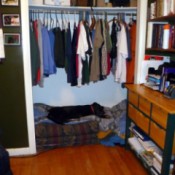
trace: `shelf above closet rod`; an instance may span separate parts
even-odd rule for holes
[[[72,11],[91,11],[91,7],[87,7],[71,6],[57,6],[41,5],[30,5],[29,8],[29,10],[49,10],[47,9],[52,10],[58,10],[67,11],[65,10]],[[131,13],[135,13],[137,12],[137,8],[135,7],[92,7],[95,13],[96,12],[100,12],[115,13],[124,12]]]

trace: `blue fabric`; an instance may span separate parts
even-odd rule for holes
[[[42,41],[43,49],[43,63],[44,75],[48,76],[52,74],[55,74],[56,72],[56,68],[52,52],[52,49],[51,42],[53,42],[52,39],[52,35],[50,40],[49,33],[46,27],[43,27],[42,30],[42,39],[43,43]]]
[[[119,122],[119,126],[120,134],[125,134],[126,126],[126,111],[124,111],[121,115],[120,121]]]
[[[92,43],[94,43],[95,33],[96,31],[94,29],[91,31],[91,35]]]
[[[34,115],[35,119],[42,117],[44,117],[48,115],[48,112],[41,109],[42,108],[34,107]]]
[[[50,41],[51,50],[52,58],[54,58],[54,46],[55,40],[55,36],[53,32],[53,29],[52,29],[48,32]],[[56,65],[55,68],[56,70]],[[54,63],[54,65],[55,65],[55,64]]]
[[[115,146],[116,144],[120,144],[121,145],[125,144],[125,143],[124,139],[120,138],[119,136],[114,133],[107,135],[105,138],[100,140],[100,142],[102,145],[109,146]]]
[[[12,172],[10,168],[10,163],[9,154],[0,144],[0,175],[12,175]]]

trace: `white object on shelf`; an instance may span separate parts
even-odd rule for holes
[[[29,5],[43,5],[43,0],[29,0]]]
[[[60,0],[59,5],[64,6],[70,6],[70,0]]]
[[[147,32],[147,46],[145,47],[150,48],[152,47],[152,43],[153,29],[153,23],[151,22],[148,23]]]
[[[163,28],[164,28],[163,33],[163,49],[168,49],[169,47],[169,41],[170,29],[170,25],[169,24],[165,24]]]
[[[52,5],[65,6],[70,6],[70,0],[44,0],[44,4],[47,5]]]
[[[154,3],[151,3],[150,10],[150,19],[154,19],[156,16],[156,2],[152,2]]]
[[[136,137],[132,137],[128,139],[128,142],[133,150],[134,150],[139,154],[144,151],[144,149],[141,145]]]

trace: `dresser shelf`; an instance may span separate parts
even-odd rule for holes
[[[137,126],[147,134],[156,145],[161,149],[163,153],[162,160],[162,168],[161,175],[165,175],[169,174],[169,170],[171,161],[171,156],[175,154],[175,140],[174,136],[175,128],[175,99],[170,99],[166,98],[163,94],[157,91],[154,91],[149,88],[145,87],[144,85],[140,85],[128,84],[126,87],[128,91],[127,102],[128,102],[127,109],[126,132],[126,147],[128,147],[128,139],[131,134],[130,128],[131,122],[134,122],[136,126]]]

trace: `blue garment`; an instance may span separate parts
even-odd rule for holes
[[[121,114],[120,122],[119,120],[119,126],[120,134],[125,134],[126,128],[126,111],[122,111],[124,112]]]
[[[96,32],[94,28],[91,32],[91,37],[92,43],[94,43],[95,33]]]
[[[51,43],[53,39],[51,35],[51,39],[50,40],[49,33],[46,27],[43,27],[42,30],[42,38],[43,54],[43,65],[44,75],[47,76],[52,75],[50,74],[55,74],[56,72],[56,68],[54,60],[52,48]]]
[[[126,25],[125,29],[126,29],[127,43],[128,52],[128,56],[127,60],[130,61],[132,56],[131,55],[131,46],[130,33],[128,28]]]
[[[48,31],[49,35],[50,42],[51,50],[52,58],[54,58],[54,46],[55,40],[55,36],[53,32],[53,29],[51,29],[50,31],[49,29],[49,33]]]

